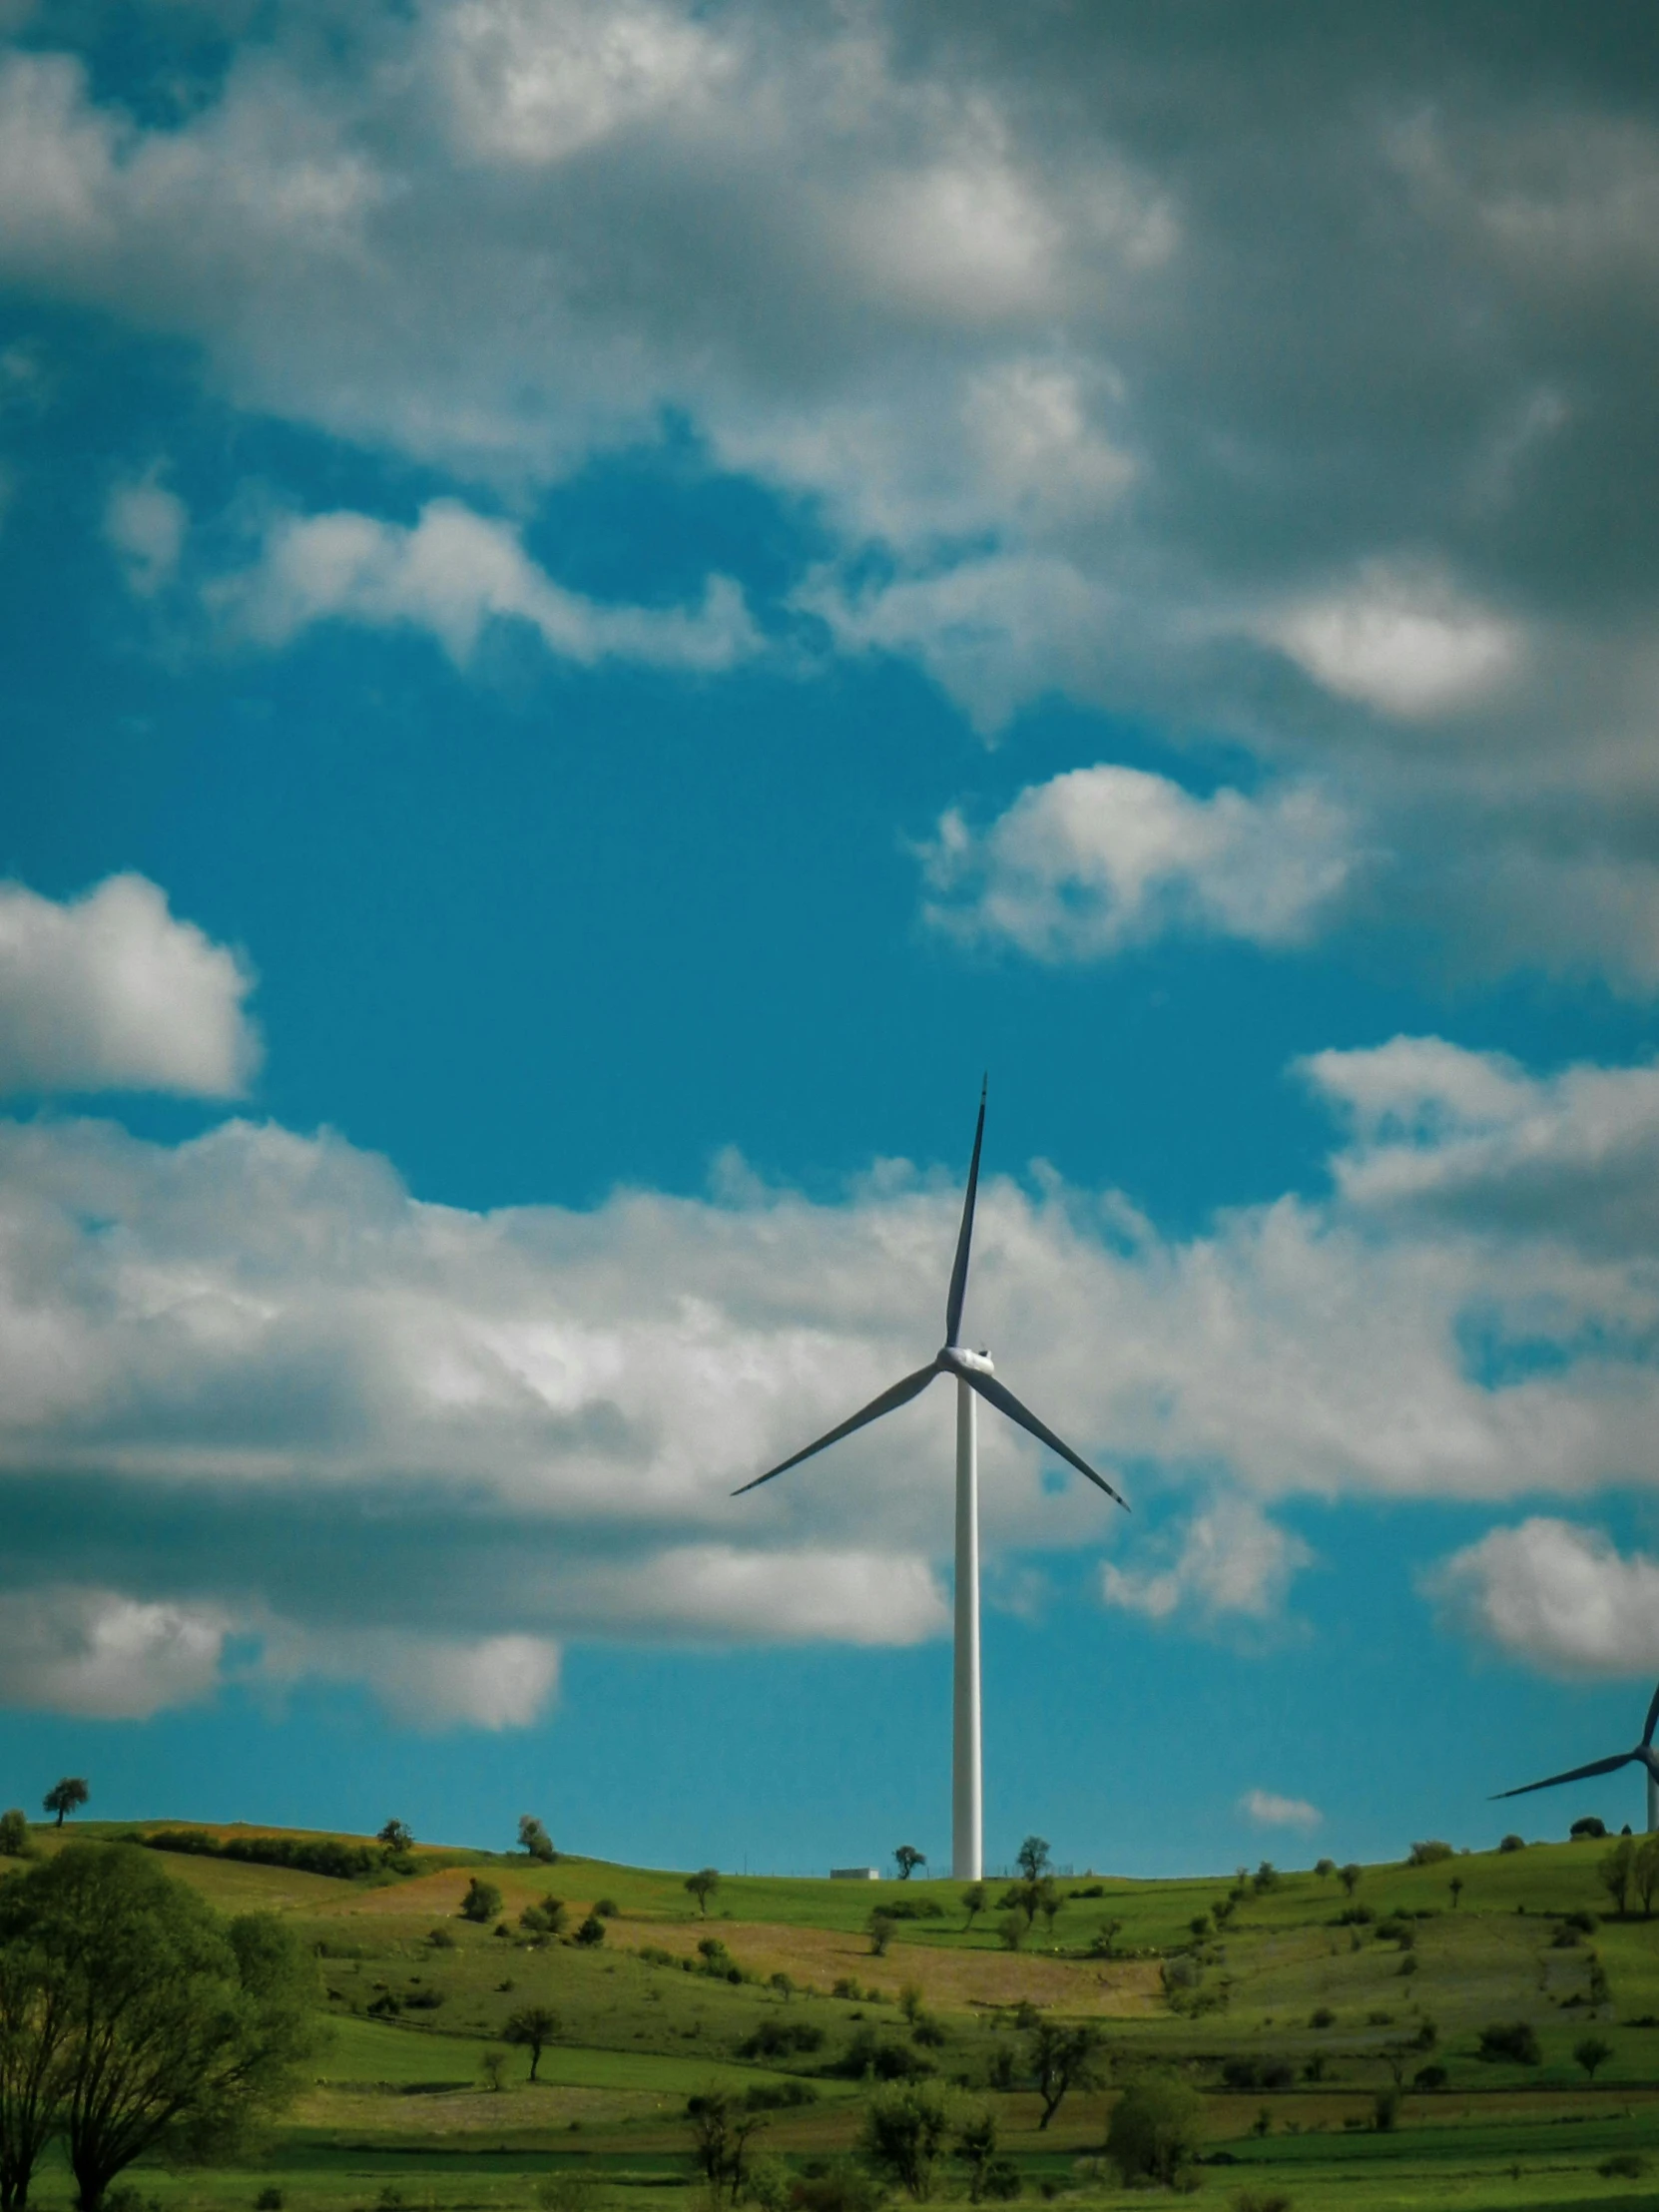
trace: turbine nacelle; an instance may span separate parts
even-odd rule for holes
[[[1634,1748],[1519,1788],[1495,1794],[1495,1799],[1504,1799],[1610,1774],[1632,1764],[1642,1765],[1649,1779],[1650,1823],[1655,1805],[1654,1789],[1659,1788],[1659,1751],[1654,1750],[1654,1737],[1659,1728],[1659,1687],[1649,1705],[1642,1741]]]

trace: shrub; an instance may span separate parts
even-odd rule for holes
[[[880,2081],[899,2081],[919,2078],[933,2072],[930,2062],[909,2044],[892,2037],[881,2037],[872,2027],[864,2026],[856,2031],[841,2058],[825,2070],[844,2077],[857,2079],[871,2072]]]
[[[876,2212],[883,2192],[874,2176],[853,2161],[837,2161],[816,2174],[811,2173],[796,2182],[791,2190],[791,2200],[798,2212]]]
[[[604,1943],[606,1933],[604,1922],[591,1913],[584,1920],[576,1931],[574,1939],[577,1944],[587,1947],[595,1946]]]
[[[898,1898],[886,1902],[881,1909],[888,1919],[896,1922],[940,1919],[944,1917],[943,1908],[933,1899]]]
[[[13,1809],[0,1816],[0,1855],[18,1858],[31,1857],[33,1848],[27,1818],[21,1810]]]
[[[885,1910],[877,1909],[870,1914],[867,1924],[871,1952],[877,1956],[884,1956],[895,1930],[896,1923],[892,1915]]]
[[[1362,1905],[1348,1907],[1337,1916],[1333,1925],[1359,1928],[1372,1925],[1376,1919],[1375,1909]]]
[[[1233,2212],[1291,2212],[1292,2199],[1285,2191],[1249,2186],[1236,2191],[1232,2199]]]
[[[141,1838],[145,1848],[166,1853],[211,1857],[312,1873],[335,1879],[350,1880],[384,1872],[384,1858],[380,1849],[343,1843],[330,1838],[263,1837],[232,1837],[219,1839],[198,1830],[156,1831]]]
[[[1569,1840],[1574,1841],[1604,1839],[1608,1833],[1604,1822],[1599,1817],[1590,1816],[1574,1821],[1569,1830]]]
[[[862,2141],[863,2152],[870,2165],[906,2191],[913,2200],[922,2201],[930,2194],[933,2170],[943,2150],[949,2123],[949,2109],[943,2093],[936,2086],[907,2084],[876,2092],[866,2111]]]
[[[1526,1847],[1524,1840],[1518,1835],[1509,1832],[1501,1839],[1498,1848],[1499,1852],[1505,1854],[1523,1851]]]
[[[793,2078],[782,2082],[756,2084],[747,2091],[745,2101],[751,2111],[779,2110],[810,2105],[818,2100],[818,2092],[811,2082]]]
[[[1452,1846],[1438,1839],[1412,1843],[1407,1864],[1413,1867],[1424,1867],[1444,1862],[1454,1856]]]
[[[1147,2180],[1168,2185],[1193,2161],[1203,2137],[1205,2108],[1202,2096],[1188,2084],[1175,2077],[1148,2075],[1126,2089],[1113,2110],[1107,2133],[1106,2152],[1117,2166],[1126,2186]]]
[[[760,2023],[738,2047],[740,2055],[751,2059],[784,2057],[796,2053],[814,2052],[821,2048],[825,2040],[823,2028],[807,2020],[769,2018]]]
[[[1479,2035],[1478,2056],[1484,2060],[1506,2060],[1530,2066],[1541,2063],[1541,2052],[1535,2030],[1528,2021],[1516,2021],[1509,2023],[1492,2023],[1481,2029]]]
[[[1310,2017],[1310,2026],[1316,2029],[1328,2029],[1336,2024],[1336,2014],[1330,2007],[1321,2005]]]
[[[1017,1952],[1020,1948],[1029,1925],[1019,1912],[1010,1912],[999,1921],[997,1927],[998,1937],[1006,1949]]]
[[[436,1950],[456,1948],[455,1938],[450,1931],[442,1927],[437,1927],[429,1931],[426,1940],[429,1946]]]
[[[1400,2099],[1399,2090],[1391,2085],[1377,2093],[1374,2102],[1374,2127],[1379,2132],[1392,2132],[1396,2125]]]
[[[496,1920],[501,1910],[502,1900],[500,1891],[493,1885],[473,1877],[460,1906],[461,1917],[475,1924],[483,1924]]]
[[[1632,2179],[1641,2178],[1648,2170],[1648,2161],[1638,2153],[1630,2151],[1615,2152],[1599,2164],[1597,2171],[1604,2178],[1621,2178]]]
[[[259,2192],[255,2199],[255,2212],[283,2212],[284,2199],[282,2189],[268,2185]]]
[[[1437,2062],[1431,2062],[1417,2070],[1413,2077],[1413,2087],[1419,2091],[1436,2091],[1444,2087],[1448,2077],[1446,2066]]]
[[[1000,2202],[1007,2202],[1018,2198],[1022,2189],[1022,2178],[1010,2158],[1000,2156],[989,2160],[983,2170],[980,2182],[980,2198]]]
[[[594,1913],[598,1918],[608,1920],[621,1917],[620,1905],[614,1899],[607,1897],[599,1899],[594,1907]]]

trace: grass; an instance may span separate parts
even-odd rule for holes
[[[280,2185],[287,2212],[396,2212],[389,2189],[409,2212],[529,2211],[537,2184],[555,2171],[584,2175],[592,2212],[641,2212],[690,2185],[685,2099],[712,2084],[775,2101],[793,2079],[811,2100],[768,2112],[764,2143],[799,2166],[853,2147],[868,2086],[830,2072],[860,2033],[914,2051],[903,1991],[931,2017],[923,2054],[964,2103],[989,2104],[1031,2191],[1083,2208],[1146,2204],[1099,2162],[1114,2086],[1071,2096],[1046,2134],[1023,2070],[1021,2007],[1100,2022],[1119,2084],[1145,2064],[1179,2067],[1206,2092],[1210,2141],[1204,2193],[1230,2211],[1240,2191],[1288,2195],[1297,2212],[1394,2212],[1395,2207],[1652,2207],[1659,2203],[1659,2031],[1636,2023],[1659,2014],[1659,1921],[1603,1919],[1594,1843],[1364,1870],[1354,1901],[1375,1918],[1344,1926],[1350,1902],[1336,1880],[1299,1872],[1238,1898],[1222,1934],[1191,1932],[1235,1887],[1234,1879],[1100,1883],[1100,1897],[1068,1896],[1056,1921],[1013,1954],[998,1939],[999,1906],[970,1927],[953,1882],[855,1885],[727,1875],[703,1916],[680,1875],[570,1858],[549,1869],[510,1856],[427,1850],[407,1878],[349,1882],[208,1858],[162,1855],[158,1863],[226,1911],[269,1910],[283,1916],[317,1956],[319,2004],[333,2024],[311,2086],[256,2163],[241,2170],[140,2177],[162,2212],[251,2208],[259,2187]],[[523,1906],[553,1896],[567,1903],[572,1927],[602,1898],[620,1908],[600,1946],[527,1942],[516,1924]],[[481,2073],[515,2008],[549,2003],[564,2023],[530,2086],[526,2053],[512,2050],[500,2092]],[[1536,2068],[1477,2055],[1482,2025],[1529,2020],[1542,2050]],[[872,1909],[936,1901],[940,1918],[905,1920],[885,1956],[874,1956],[864,1928]],[[507,1936],[457,1918],[473,1871],[503,1891]],[[814,2030],[819,2047],[758,2060],[744,2054],[759,2029]],[[1408,2088],[1393,2131],[1374,2129],[1376,2099],[1401,2065]],[[1592,2083],[1571,2055],[1591,2024],[1614,2048]],[[1286,2086],[1231,2089],[1223,2070],[1244,2061]],[[68,2176],[48,2170],[36,2195],[46,2212],[68,2205]],[[1565,1915],[1590,1911],[1600,1925],[1571,1944],[1556,1941]],[[1413,2095],[1410,2075],[1428,2062],[1445,2069],[1444,2087]],[[703,1941],[720,1942],[739,1977],[705,1970]],[[1647,2160],[1651,2178],[1600,2169],[1619,2158]],[[938,2201],[960,2201],[962,2175],[944,2174]],[[1590,2005],[1592,1962],[1605,1977],[1606,1997]],[[127,1833],[77,1822],[62,1837]],[[1169,1994],[1165,1971],[1197,1980]]]

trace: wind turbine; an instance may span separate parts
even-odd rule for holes
[[[957,1385],[953,1693],[953,1877],[977,1882],[982,1872],[982,1806],[976,1396],[983,1397],[1121,1505],[1126,1503],[1109,1483],[996,1379],[989,1354],[964,1349],[959,1340],[969,1263],[985,1111],[984,1083],[946,1308],[944,1345],[929,1364],[902,1379],[836,1426],[732,1494],[741,1496],[911,1400],[940,1376],[954,1377]]]
[[[1495,1794],[1494,1801],[1611,1773],[1634,1762],[1644,1767],[1646,1778],[1647,1828],[1649,1833],[1659,1833],[1659,1753],[1654,1750],[1653,1741],[1659,1722],[1659,1687],[1649,1706],[1640,1743],[1633,1749],[1514,1790]]]

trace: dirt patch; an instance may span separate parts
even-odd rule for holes
[[[614,1946],[636,1949],[651,1943],[681,1956],[693,1956],[704,1933],[718,1935],[737,1963],[765,1977],[780,1970],[827,1993],[837,1979],[847,1978],[895,1997],[905,1983],[915,1984],[934,2008],[963,2010],[972,2005],[1014,2005],[1023,2000],[1070,2014],[1124,2017],[1153,2015],[1160,2009],[1161,1979],[1156,1961],[1070,1961],[1034,1953],[924,1947],[895,1940],[881,1959],[872,1955],[866,1938],[840,1932],[806,1929],[777,1924],[694,1924],[687,1928],[615,1921],[608,1937]]]

